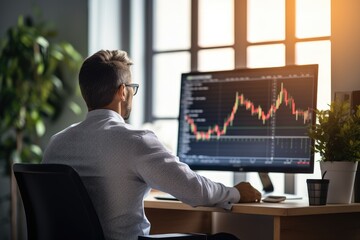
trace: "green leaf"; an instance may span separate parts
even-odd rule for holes
[[[46,128],[43,121],[39,119],[40,120],[36,121],[36,131],[37,135],[41,137],[42,136],[45,134]]]
[[[39,64],[38,63],[36,72],[38,75],[42,75],[44,71],[45,67],[44,64]]]
[[[38,36],[36,39],[36,43],[43,47],[43,48],[47,48],[49,47],[49,43],[48,40],[47,40],[43,37],[42,36]]]
[[[38,156],[41,156],[42,154],[42,149],[37,145],[32,144],[28,147],[30,147],[30,151],[34,154]]]
[[[32,46],[33,44],[33,38],[32,40],[31,36],[27,35],[22,35],[20,38],[20,42],[24,45],[28,47]]]

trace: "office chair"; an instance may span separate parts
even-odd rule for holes
[[[27,224],[27,230],[28,240],[76,240],[80,239],[95,240],[105,240],[103,231],[94,207],[86,189],[79,175],[72,167],[61,164],[27,164],[15,163],[13,169],[23,202]],[[206,239],[206,235],[200,234],[173,234],[169,235],[163,234],[157,235],[150,235],[138,237],[141,239]]]
[[[28,240],[52,240],[71,239],[105,240],[102,228],[90,198],[78,174],[70,166],[55,164],[19,164],[14,164],[13,168],[23,202],[26,217]]]

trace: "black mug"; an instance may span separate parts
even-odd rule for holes
[[[327,201],[327,197],[329,181],[328,179],[307,179],[307,184],[309,201],[309,205],[326,205]]]

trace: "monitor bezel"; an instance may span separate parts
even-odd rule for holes
[[[318,64],[308,64],[304,65],[290,65],[279,67],[251,68],[240,68],[232,70],[214,71],[202,71],[183,73],[181,76],[181,83],[180,102],[178,120],[178,130],[177,153],[179,157],[179,149],[180,141],[179,142],[181,127],[181,115],[181,98],[183,95],[183,87],[184,81],[190,81],[187,80],[188,76],[192,76],[208,74],[225,74],[241,72],[243,74],[247,73],[251,74],[262,71],[267,71],[271,74],[276,72],[295,71],[293,70],[299,71],[302,69],[307,72],[312,71],[315,77],[314,90],[313,88],[314,93],[315,93],[313,97],[314,105],[317,106],[318,84]],[[231,166],[225,166],[221,165],[217,166],[201,165],[191,164],[184,162],[193,170],[220,171],[243,172],[264,172],[293,173],[313,173],[314,171],[315,154],[314,147],[314,141],[315,140],[311,139],[311,144],[310,163],[307,168],[298,168],[282,166],[281,167],[273,166],[243,166],[239,167]],[[316,122],[316,114],[314,110],[311,124],[314,125]],[[180,157],[179,161],[183,162]]]

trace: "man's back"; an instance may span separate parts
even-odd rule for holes
[[[44,155],[43,163],[61,163],[70,165],[76,169],[80,175],[89,193],[97,211],[106,235],[107,239],[131,239],[131,236],[136,236],[140,234],[146,234],[140,230],[149,228],[149,223],[144,221],[144,217],[142,214],[142,202],[144,194],[149,191],[149,187],[142,181],[138,177],[136,171],[136,162],[132,157],[136,149],[136,142],[138,138],[134,133],[141,133],[127,129],[127,125],[116,119],[116,114],[112,115],[111,111],[107,111],[105,115],[97,115],[97,113],[107,110],[101,110],[90,112],[89,117],[83,122],[72,126],[61,132],[54,137],[50,143]],[[121,234],[130,234],[129,236]]]

